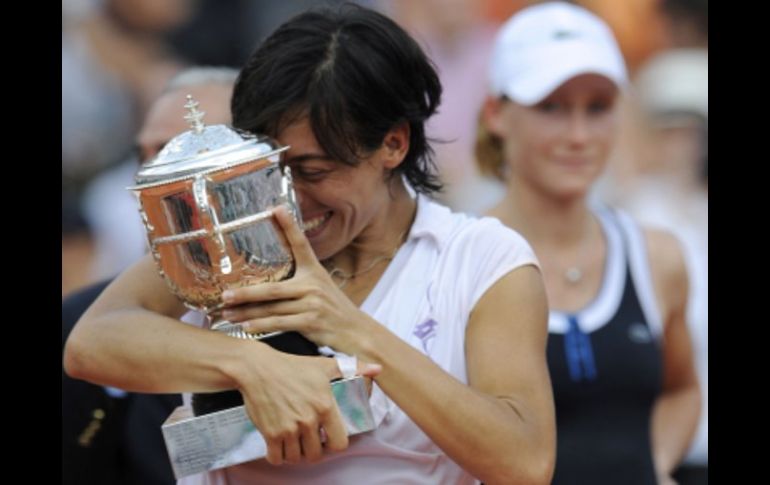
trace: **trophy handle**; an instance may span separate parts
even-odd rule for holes
[[[296,194],[293,188],[293,181],[290,167],[284,165],[281,170],[283,175],[281,183],[282,191],[281,196],[283,197],[284,201],[291,213],[297,223],[301,225],[302,221],[302,217],[300,211],[296,198]]]

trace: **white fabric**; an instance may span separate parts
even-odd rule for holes
[[[644,237],[639,226],[623,210],[615,210],[613,215],[608,207],[599,206],[591,208],[599,221],[607,244],[607,254],[601,288],[596,298],[576,313],[577,323],[581,331],[585,333],[595,332],[607,324],[618,311],[624,291],[627,263],[632,277],[640,304],[653,336],[658,339],[662,337],[662,317],[656,301]],[[568,313],[552,309],[549,313],[549,333],[565,334],[569,328]]]
[[[504,275],[523,265],[538,265],[534,253],[523,238],[493,218],[477,219],[455,213],[419,195],[417,215],[408,238],[361,308],[367,313],[463,383],[467,383],[464,351],[465,329],[470,313],[483,294]],[[350,447],[344,452],[326,455],[320,463],[274,467],[262,460],[179,480],[182,485],[263,483],[366,484],[424,484],[429,483],[470,484],[479,482],[453,462],[375,385],[371,401],[378,427],[374,431],[350,438]]]
[[[334,357],[336,361],[343,378],[347,379],[355,376],[357,369],[357,360],[356,356],[353,356],[342,353],[336,353]]]
[[[626,67],[620,50],[607,24],[585,8],[562,2],[548,2],[530,6],[517,13],[502,25],[496,39],[490,64],[489,77],[491,92],[495,95],[504,95],[521,104],[529,106],[536,104],[566,81],[580,74],[595,73],[607,77],[620,87],[627,85]]]
[[[642,66],[637,75],[636,82],[637,92],[642,105],[648,110],[654,113],[680,112],[699,114],[708,120],[708,52],[706,48],[677,48],[662,52],[653,57]]]
[[[608,323],[618,310],[623,294],[626,272],[626,253],[623,241],[623,237],[615,223],[609,220],[610,216],[605,208],[594,207],[593,211],[599,222],[606,241],[607,253],[602,281],[602,285],[596,298],[585,307],[576,313],[577,323],[581,331],[585,333],[590,333],[598,330]],[[549,312],[549,333],[565,334],[569,328],[568,313],[554,309]]]

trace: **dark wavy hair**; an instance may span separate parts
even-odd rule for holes
[[[307,116],[315,136],[327,154],[342,163],[357,165],[362,157],[380,147],[388,131],[401,123],[408,122],[410,130],[410,146],[404,160],[394,172],[403,174],[417,192],[428,193],[441,190],[431,148],[425,133],[424,122],[437,111],[442,90],[438,76],[430,61],[415,41],[391,19],[372,10],[350,3],[336,9],[313,10],[297,15],[282,25],[260,45],[247,61],[236,82],[231,104],[234,128],[275,136],[285,127],[303,116]]]

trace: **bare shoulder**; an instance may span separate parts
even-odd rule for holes
[[[540,270],[536,266],[527,264],[519,267],[508,273],[491,286],[478,302],[472,311],[468,326],[469,333],[475,332],[479,327],[492,328],[499,325],[509,327],[512,320],[509,316],[514,315],[520,331],[533,331],[538,334],[545,334],[547,329],[548,307],[545,289]]]
[[[643,231],[648,253],[648,258],[656,293],[667,315],[674,311],[681,309],[685,306],[687,297],[688,281],[685,259],[682,246],[678,239],[670,232],[658,229],[644,228]]]

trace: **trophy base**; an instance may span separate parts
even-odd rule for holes
[[[262,436],[249,419],[244,406],[229,409],[195,418],[190,407],[181,406],[174,411],[162,426],[162,431],[174,474],[177,479],[194,474],[230,466],[266,457],[266,444]],[[358,377],[331,382],[332,391],[349,436],[372,430],[375,426],[364,377]]]
[[[192,408],[195,416],[202,416],[211,413],[243,405],[243,398],[238,390],[229,390],[213,393],[197,393],[192,395]],[[269,345],[275,349],[280,351],[297,355],[315,356],[320,355],[317,345],[297,332],[276,332],[256,339]]]

